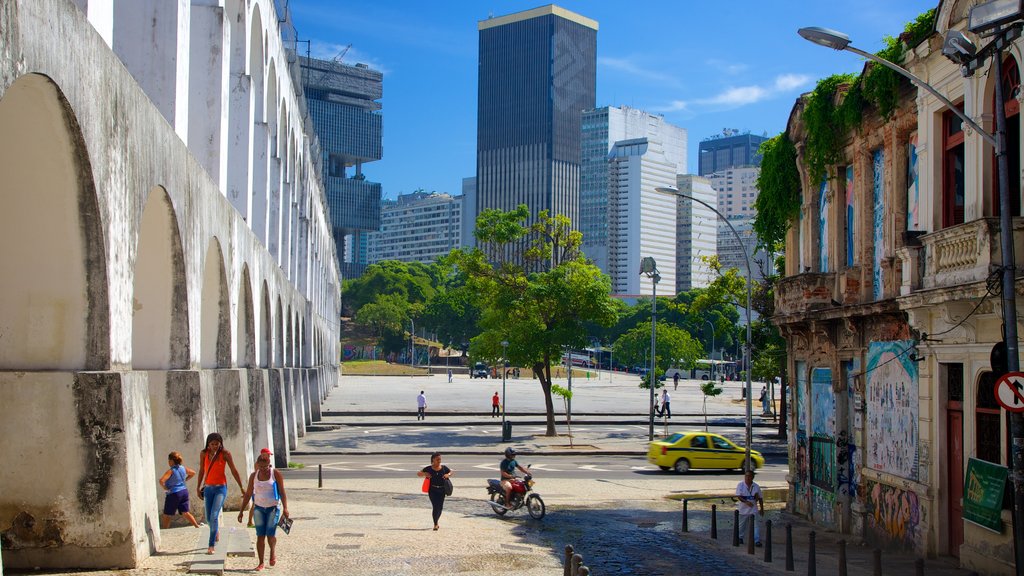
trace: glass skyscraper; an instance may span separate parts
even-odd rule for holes
[[[760,145],[769,138],[746,133],[741,135],[738,130],[726,129],[723,134],[703,140],[699,143],[698,174],[706,177],[712,174],[732,167],[749,166],[759,166],[761,161],[761,155],[757,152]]]
[[[302,57],[301,62],[306,101],[323,157],[323,179],[342,278],[360,277],[367,265],[366,234],[380,228],[381,184],[365,180],[362,170],[362,164],[382,159],[382,119],[379,100],[382,96],[382,72],[372,70],[363,64],[349,65],[339,62]]]
[[[581,111],[596,107],[596,48],[597,22],[554,5],[534,9],[478,22],[479,48],[477,187],[477,212],[492,208],[510,210],[523,203],[529,206],[532,217],[542,210],[568,216],[577,226],[581,153]]]

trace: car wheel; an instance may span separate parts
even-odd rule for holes
[[[704,375],[700,378],[704,381],[706,381],[708,380],[708,376],[706,375]]]
[[[689,461],[684,458],[681,458],[675,462],[674,468],[677,473],[682,474],[687,473],[690,469],[690,465]]]

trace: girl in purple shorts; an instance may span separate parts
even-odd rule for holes
[[[163,529],[168,529],[173,516],[178,513],[185,517],[195,528],[201,526],[190,512],[189,496],[186,481],[195,475],[195,471],[183,465],[183,459],[180,453],[175,451],[168,455],[169,470],[160,478],[159,484],[165,491],[165,499],[161,524]]]

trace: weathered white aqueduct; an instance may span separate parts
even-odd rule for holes
[[[339,279],[324,197],[317,175],[320,158],[295,91],[272,0],[0,0],[0,359],[0,438],[4,472],[0,473],[0,540],[7,567],[130,567],[160,548],[158,477],[171,450],[180,450],[193,468],[207,432],[221,432],[240,467],[251,467],[254,450],[271,445],[281,466],[309,422],[319,419],[319,402],[337,382]]]

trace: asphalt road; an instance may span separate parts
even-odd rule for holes
[[[701,483],[709,479],[739,481],[742,477],[736,472],[717,470],[702,470],[683,475],[663,471],[648,463],[643,457],[591,455],[551,456],[536,455],[524,460],[520,464],[530,464],[535,472],[536,479],[540,485],[544,477],[571,479],[641,480],[650,482],[652,488],[671,490],[700,487]],[[323,479],[373,479],[408,478],[430,462],[423,456],[387,454],[383,455],[349,455],[345,456],[313,455],[299,457],[293,460],[306,466],[302,469],[291,469],[283,472],[287,478],[312,479],[318,477],[317,465],[322,465]],[[496,478],[501,455],[496,455],[492,458],[478,455],[451,455],[443,457],[443,463],[455,470],[460,478]],[[788,468],[784,457],[768,457],[765,467],[758,471],[759,481],[784,481]]]

